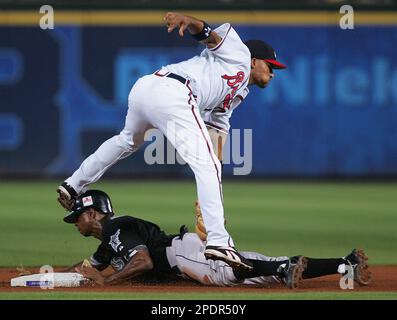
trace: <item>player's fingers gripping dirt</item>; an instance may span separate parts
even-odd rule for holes
[[[82,265],[80,268],[76,267],[75,270],[77,272],[84,276],[86,278],[91,280],[100,285],[104,285],[104,278],[100,272],[96,269],[91,267],[87,267]]]

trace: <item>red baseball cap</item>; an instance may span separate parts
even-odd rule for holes
[[[268,44],[261,40],[249,40],[243,43],[248,47],[248,48],[251,54],[251,58],[255,58],[264,60],[268,63],[270,64],[273,69],[284,69],[288,67],[276,60],[276,54],[274,49]]]

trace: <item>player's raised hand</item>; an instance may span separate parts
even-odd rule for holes
[[[179,13],[171,12],[169,12],[165,15],[164,20],[166,23],[168,29],[167,30],[168,32],[172,32],[176,27],[179,27],[179,35],[182,37],[184,34],[184,32],[189,25],[190,21],[189,17],[186,16]]]

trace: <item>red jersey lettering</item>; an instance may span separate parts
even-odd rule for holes
[[[243,82],[244,78],[244,72],[240,71],[235,75],[230,76],[228,75],[222,75],[223,79],[227,80],[227,85],[231,88],[231,92],[226,95],[223,101],[223,110],[225,111],[230,108],[231,104],[238,89],[240,84]]]

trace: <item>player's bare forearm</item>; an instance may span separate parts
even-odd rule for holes
[[[221,163],[222,163],[223,159],[223,148],[225,144],[227,138],[227,134],[221,131],[208,126],[207,125],[207,129],[213,146],[214,151],[218,158]]]
[[[139,251],[133,258],[122,270],[111,275],[106,277],[101,274],[98,270],[91,267],[84,267],[76,268],[76,271],[83,275],[85,277],[92,280],[96,283],[100,285],[115,285],[120,284],[126,281],[142,274],[152,269],[153,269],[153,263],[148,252],[146,251]]]
[[[142,274],[152,269],[153,269],[153,264],[152,260],[148,251],[141,250],[137,253],[131,260],[122,270],[111,275],[103,279],[103,285],[114,285],[122,283],[126,281]]]
[[[139,251],[124,268],[120,271],[113,274],[109,276],[104,279],[104,285],[113,285],[122,283],[126,281],[142,274],[152,269],[153,269],[153,263],[148,251]]]
[[[172,32],[176,27],[179,27],[179,35],[183,36],[186,29],[188,30],[190,34],[194,35],[199,33],[203,30],[204,26],[204,21],[198,19],[193,17],[184,15],[180,13],[172,12],[168,12],[164,18],[168,28],[168,32]],[[221,42],[222,38],[215,32],[211,30],[209,37],[201,42],[207,46],[208,48],[212,48],[216,46]]]

